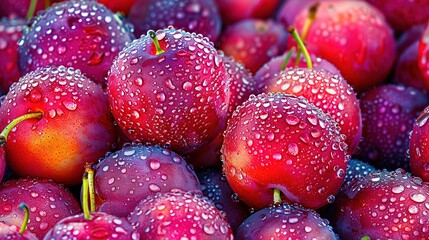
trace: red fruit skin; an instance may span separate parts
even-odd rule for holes
[[[45,240],[56,239],[94,239],[117,240],[139,240],[140,238],[139,234],[135,231],[131,225],[126,219],[120,218],[101,212],[91,212],[92,220],[85,219],[84,213],[67,217],[58,222],[46,235],[44,238]]]
[[[283,71],[281,69],[285,58],[288,52],[282,55],[272,58],[266,63],[255,73],[254,77],[257,87],[258,93],[262,93],[267,89],[267,85],[271,83],[273,78],[274,78]],[[323,59],[317,57],[311,54],[312,66],[313,64],[313,69],[318,70],[323,70],[331,72],[340,75],[339,70],[333,65],[327,61]],[[307,64],[304,57],[301,55],[302,58],[297,67],[296,64],[296,53],[292,53],[291,57],[285,66],[285,68],[291,68],[295,67],[306,68]]]
[[[22,36],[22,31],[27,28],[25,19],[16,18],[12,19],[6,18],[2,18],[0,21],[0,88],[3,92],[7,93],[10,87],[14,82],[18,81],[21,76],[18,66],[18,41]]]
[[[384,81],[391,69],[395,60],[395,40],[392,31],[386,22],[381,12],[376,9],[364,1],[355,1],[351,0],[339,1],[332,0],[320,2],[316,18],[309,31],[306,40],[306,45],[309,52],[329,61],[339,69],[342,75],[353,88],[357,92],[361,92]],[[293,25],[299,30],[303,25],[308,14],[308,9],[303,9],[297,16]],[[292,37],[289,37],[288,48],[297,45]]]
[[[136,1],[137,0],[96,0],[101,3],[111,10],[113,12],[118,12],[123,14],[126,16],[127,16],[131,8]]]
[[[200,185],[195,173],[182,157],[171,151],[160,147],[148,147],[141,145],[128,145],[119,150],[112,153],[98,163],[95,168],[96,170],[94,179],[95,183],[95,192],[101,202],[97,205],[97,210],[120,217],[127,217],[138,204],[143,199],[150,195],[153,195],[159,192],[168,192],[173,189],[180,189],[184,191],[200,189]]]
[[[16,16],[22,18],[26,18],[28,9],[29,9],[30,4],[31,0],[3,0],[1,1],[0,2],[0,17],[5,17]],[[39,1],[41,0],[37,1],[35,10],[34,15],[35,16],[41,11],[45,9],[45,1]],[[50,0],[51,5],[53,3],[63,1],[61,0]]]
[[[20,231],[20,227],[13,225],[9,225],[2,222],[0,222],[0,239],[15,240],[38,240],[38,238],[32,233],[26,230],[25,232],[21,234],[19,231]]]
[[[144,34],[149,30],[154,30],[166,28],[171,26],[177,29],[181,29],[185,31],[200,34],[214,42],[217,40],[221,32],[222,20],[216,4],[214,0],[137,0],[130,11],[128,18],[130,22],[134,25],[136,36],[140,36]]]
[[[122,48],[133,40],[134,36],[130,29],[122,20],[103,5],[95,1],[88,1],[72,0],[56,4],[39,15],[33,20],[28,32],[24,33],[22,38],[19,42],[19,67],[22,73],[25,74],[38,68],[54,65],[58,66],[62,65],[79,69],[92,80],[97,83],[104,86],[107,73],[114,59]]]
[[[80,185],[85,164],[95,162],[109,150],[116,139],[116,134],[108,104],[107,96],[103,91],[101,87],[90,80],[78,70],[61,66],[49,68],[41,68],[22,77],[19,82],[12,87],[0,108],[0,129],[4,129],[11,121],[27,113],[41,111],[44,116],[40,119],[29,119],[19,123],[14,130],[9,133],[5,146],[7,161],[11,168],[20,176],[30,176],[50,179],[66,185]]]
[[[0,182],[2,182],[3,177],[5,173],[6,167],[6,160],[5,151],[4,147],[0,147]]]
[[[256,83],[254,79],[253,74],[240,63],[236,61],[233,58],[223,55],[222,56],[227,73],[230,77],[229,86],[230,97],[228,111],[228,119],[231,117],[237,106],[238,106],[248,99],[250,95],[259,93],[256,89]],[[186,160],[188,163],[192,164],[194,168],[221,168],[220,150],[223,143],[223,135],[226,125],[225,125],[224,129],[218,134],[216,138],[206,145],[203,146],[188,156]]]
[[[340,188],[345,176],[345,171],[349,157],[346,152],[346,145],[343,141],[337,124],[326,114],[303,98],[281,93],[269,93],[252,97],[238,108],[230,119],[225,134],[222,148],[223,170],[231,187],[241,200],[251,207],[258,209],[265,208],[273,203],[273,188],[279,189],[283,193],[282,200],[288,202],[298,203],[308,208],[318,208],[333,200],[333,196]]]
[[[397,39],[396,41],[397,49],[397,57],[401,56],[404,51],[410,46],[417,41],[417,42],[420,40],[425,29],[426,24],[421,24],[413,27],[408,30],[400,35]]]
[[[227,24],[231,24],[238,21],[246,19],[265,19],[271,17],[275,11],[281,1],[279,0],[216,0],[217,5],[222,16],[222,18]]]
[[[416,120],[412,129],[410,140],[410,144],[409,151],[410,158],[409,160],[412,174],[421,178],[425,181],[429,181],[429,149],[426,143],[429,141],[429,124],[426,123],[429,117],[429,107],[426,107]]]
[[[318,213],[312,210],[301,207],[302,206],[285,203],[284,204],[271,206],[258,211],[254,213],[243,222],[237,230],[236,239],[239,240],[275,239],[315,239],[334,240],[338,239],[329,223],[326,219],[322,219]]]
[[[295,19],[298,14],[304,9],[317,2],[323,1],[325,0],[288,0],[283,2],[278,13],[276,17],[276,20],[282,24],[286,28],[289,26],[293,25]]]
[[[18,207],[21,202],[25,202],[30,207],[30,215],[27,229],[37,236],[39,239],[43,239],[46,233],[59,221],[64,218],[81,212],[80,204],[69,191],[62,186],[49,180],[31,179],[25,179],[11,180],[3,183],[0,187],[0,221],[10,225],[21,226],[24,219],[24,211],[20,210]]]
[[[405,86],[410,86],[419,89],[419,90],[427,92],[425,85],[425,81],[423,76],[418,65],[418,52],[419,44],[417,40],[407,48],[401,55],[398,60],[395,68],[394,79],[395,83],[403,84]]]
[[[227,27],[224,31],[220,40],[220,49],[224,51],[225,55],[232,57],[237,61],[240,62],[253,73],[254,73],[267,62],[272,58],[283,53],[286,48],[286,43],[288,34],[282,25],[271,20],[251,19],[247,19],[235,23]]]
[[[201,184],[201,190],[205,196],[212,200],[217,208],[221,211],[225,212],[228,221],[230,225],[233,232],[235,232],[240,225],[250,214],[250,210],[248,206],[243,202],[236,198],[234,193],[228,183],[224,174],[219,170],[211,168],[207,168],[200,171],[196,171]]]
[[[366,235],[371,239],[426,239],[429,237],[428,228],[429,220],[427,216],[429,213],[429,188],[428,183],[424,182],[419,178],[414,177],[402,170],[397,170],[392,172],[384,171],[372,173],[356,180],[349,186],[347,190],[338,194],[336,198],[334,215],[331,221],[335,230],[339,235],[341,239],[360,239]]]
[[[427,91],[429,91],[429,24],[427,24],[423,33],[419,41],[418,60],[418,65],[423,76],[425,81],[424,82]]]
[[[131,140],[165,146],[180,154],[185,154],[194,151],[215,138],[225,125],[230,95],[228,91],[228,85],[229,77],[226,72],[222,59],[211,43],[206,40],[202,36],[171,28],[158,31],[157,36],[161,46],[165,52],[158,55],[155,52],[155,46],[149,35],[143,36],[126,47],[114,62],[109,74],[107,88],[111,110],[118,124]]]
[[[390,25],[395,31],[400,32],[405,31],[414,26],[420,24],[426,24],[429,19],[428,11],[429,12],[429,0],[370,0],[365,0],[369,3],[374,6],[381,11]]]
[[[153,196],[150,196],[142,201],[138,205],[128,218],[134,228],[140,233],[141,239],[178,239],[186,237],[189,239],[203,239],[212,240],[234,239],[233,233],[224,216],[207,197],[202,197],[202,193],[198,191],[182,192],[184,191],[172,191],[168,193],[160,193]]]
[[[400,167],[407,170],[410,168],[409,161],[406,156],[406,152],[409,146],[409,132],[413,129],[413,125],[422,110],[429,105],[429,96],[425,93],[415,88],[393,85],[381,85],[361,95],[361,104],[363,128],[363,140],[360,146],[361,150],[359,156],[360,159],[368,162],[381,169],[385,168],[389,170],[393,170]]]
[[[308,101],[328,114],[338,123],[341,129],[341,133],[345,135],[345,142],[348,146],[347,151],[349,155],[353,155],[360,142],[362,134],[362,124],[361,111],[357,97],[351,86],[339,75],[327,71],[302,68],[288,68],[283,71],[271,79],[266,86],[265,92],[280,92],[305,97]]]

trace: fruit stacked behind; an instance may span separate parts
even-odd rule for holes
[[[339,239],[429,239],[429,161],[428,157],[429,81],[429,2],[419,1],[293,0],[202,0],[54,1],[39,1],[22,0],[0,2],[0,54],[0,88],[3,93],[0,110],[0,206],[0,232],[0,237],[25,236],[29,239],[55,239],[74,236],[107,239],[234,239],[306,238]],[[27,203],[30,215],[27,228],[16,231],[25,220],[25,212],[18,209],[21,202]],[[24,19],[26,12],[23,6],[35,7],[35,16]],[[88,191],[91,214],[86,213],[86,198]],[[84,214],[79,206],[80,198]]]

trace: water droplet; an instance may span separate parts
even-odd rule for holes
[[[295,143],[289,143],[288,148],[289,155],[290,154],[294,156],[298,155],[299,151],[298,145]]]
[[[154,184],[150,184],[149,187],[149,189],[153,192],[159,192],[160,191],[160,187],[158,185]]]
[[[213,225],[211,224],[204,224],[203,228],[204,232],[210,235],[214,234],[215,233],[215,229]]]
[[[414,205],[410,205],[408,208],[409,213],[412,214],[417,214],[419,210],[417,209],[419,208]]]
[[[419,127],[423,127],[429,118],[429,114],[428,112],[424,112],[417,118],[416,123]]]
[[[393,193],[398,193],[396,194],[401,193],[405,190],[403,189],[405,189],[403,185],[397,185],[393,187],[392,190]]]
[[[293,115],[288,115],[286,118],[286,122],[290,125],[297,125],[300,121],[301,120],[297,117]]]
[[[74,101],[70,100],[66,100],[62,102],[64,107],[69,110],[72,111],[76,110],[77,106],[77,105]]]
[[[426,198],[423,194],[419,193],[412,193],[414,194],[410,194],[412,195],[410,196],[412,200],[418,203],[421,203],[425,201],[426,199]]]
[[[150,164],[150,168],[153,170],[156,170],[160,168],[161,165],[159,161],[157,160],[151,160],[149,166]]]

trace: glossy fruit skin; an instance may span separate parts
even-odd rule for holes
[[[369,174],[378,171],[378,169],[368,163],[355,158],[352,158],[348,163],[346,171],[346,175],[344,180],[343,185],[340,190],[341,191],[345,191],[348,187],[349,183],[350,184],[357,179],[364,177]]]
[[[427,91],[429,91],[429,22],[426,26],[424,31],[419,41],[419,46],[418,55],[419,65],[418,63],[421,72],[424,78],[424,84],[426,88]]]
[[[223,170],[231,187],[241,200],[251,207],[258,209],[266,207],[273,203],[273,188],[279,189],[283,193],[282,201],[298,203],[308,208],[318,208],[332,201],[335,193],[339,190],[344,179],[347,163],[349,158],[346,152],[346,145],[341,137],[339,126],[326,114],[303,98],[281,93],[269,93],[251,97],[236,110],[228,123],[224,138],[224,143],[222,148]]]
[[[224,216],[214,205],[208,198],[202,196],[201,191],[191,191],[187,192],[179,191],[172,191],[168,193],[159,193],[153,196],[150,196],[142,201],[138,205],[128,218],[132,225],[140,234],[142,239],[178,239],[185,237],[189,239],[203,239],[212,240],[234,239],[232,232]]]
[[[394,76],[394,82],[399,84],[403,84],[405,86],[410,86],[426,92],[427,92],[425,85],[425,81],[423,76],[418,65],[418,53],[419,43],[420,42],[416,41],[407,48],[404,51],[400,56],[396,64]]]
[[[4,147],[0,147],[0,182],[1,184],[4,174],[5,176],[6,166],[6,159]]]
[[[101,85],[105,85],[105,79],[113,60],[119,52],[126,44],[131,42],[134,38],[129,25],[125,24],[122,20],[103,5],[95,1],[86,1],[72,0],[59,3],[52,6],[34,19],[28,31],[23,34],[23,38],[19,42],[19,67],[22,73],[25,74],[38,68],[54,65],[62,65],[79,69],[92,80]]]
[[[426,239],[429,237],[428,228],[429,219],[427,218],[429,202],[429,185],[420,179],[411,175],[400,169],[391,172],[385,171],[372,173],[356,180],[345,191],[336,196],[334,217],[331,222],[336,232],[340,235],[341,239],[360,239],[366,235],[372,239]]]
[[[80,204],[69,191],[62,186],[49,180],[45,180],[25,178],[26,179],[11,180],[3,183],[0,187],[0,222],[12,225],[21,226],[24,218],[24,211],[20,210],[18,207],[21,202],[25,202],[30,207],[30,218],[27,229],[36,235],[41,240],[49,230],[59,221],[64,218],[81,212]]]
[[[20,227],[13,225],[9,225],[2,222],[0,222],[0,239],[15,240],[38,240],[38,238],[32,233],[28,231],[23,231],[25,232],[21,234],[19,231],[20,231]]]
[[[0,88],[4,93],[8,92],[9,88],[14,82],[18,81],[21,76],[18,66],[18,41],[22,36],[22,31],[27,28],[26,24],[26,20],[18,18],[11,19],[9,18],[1,18],[0,21]]]
[[[250,214],[250,210],[248,206],[238,199],[238,198],[234,193],[228,183],[224,174],[219,170],[212,168],[208,168],[197,171],[197,175],[200,181],[201,185],[201,190],[205,196],[212,200],[216,206],[219,210],[224,212],[233,232],[235,232],[240,225]]]
[[[228,77],[223,61],[211,43],[200,35],[190,33],[172,28],[157,31],[157,38],[164,52],[156,56],[155,46],[149,35],[142,36],[124,48],[114,62],[109,74],[107,88],[111,110],[116,121],[121,128],[131,140],[165,146],[180,154],[190,153],[214,139],[223,128],[226,121],[230,95],[228,91]]]
[[[260,93],[256,88],[256,83],[252,73],[240,63],[230,57],[226,56],[222,53],[221,54],[227,73],[230,77],[229,86],[230,97],[227,118],[229,119],[232,115],[237,106],[238,106],[248,99],[250,95]],[[214,140],[193,152],[187,157],[186,161],[193,165],[195,169],[212,168],[221,168],[221,155],[220,150],[223,143],[223,135],[226,128],[226,124],[223,130],[218,134]]]
[[[411,171],[413,175],[417,176],[421,178],[425,181],[429,181],[429,162],[428,160],[429,150],[426,143],[429,141],[429,124],[426,122],[429,118],[429,107],[426,107],[416,120],[413,126],[410,138],[410,145],[409,150]]]
[[[68,239],[94,239],[117,240],[139,240],[140,238],[138,233],[136,233],[132,226],[125,219],[117,217],[101,212],[91,212],[91,220],[85,219],[85,218],[83,213],[67,217],[58,222],[46,235],[43,239],[45,240]]]
[[[373,165],[381,169],[385,168],[389,170],[394,170],[398,168],[402,168],[408,170],[410,169],[409,161],[406,156],[406,152],[409,146],[409,137],[408,133],[413,129],[413,125],[423,109],[429,105],[429,97],[426,93],[412,87],[406,87],[398,85],[389,85],[385,84],[372,89],[361,96],[361,105],[363,126],[363,140],[360,146],[361,150],[358,156],[362,160],[369,162]]]
[[[392,31],[386,22],[382,13],[364,1],[359,1],[347,0],[341,1],[331,0],[320,2],[316,18],[309,31],[306,40],[306,46],[309,52],[329,61],[339,69],[342,75],[353,88],[357,92],[361,92],[379,84],[385,80],[395,61],[395,40]],[[303,9],[297,16],[293,25],[298,29],[301,29],[308,14],[307,9]],[[289,37],[289,42],[288,47],[296,45],[292,37]]]
[[[365,0],[369,3],[377,8],[382,12],[390,26],[397,32],[401,32],[405,31],[414,26],[420,24],[426,24],[429,20],[429,1],[425,0],[415,0],[411,1],[407,0]]]
[[[271,206],[258,211],[254,213],[243,222],[237,230],[236,239],[239,240],[275,239],[315,239],[336,240],[338,238],[334,232],[326,219],[321,218],[319,214],[312,210],[304,208],[300,206],[287,203],[282,203],[284,204]]]
[[[137,0],[96,0],[101,3],[111,10],[113,12],[118,12],[127,16],[131,8],[136,1]]]
[[[279,0],[215,0],[221,13],[223,21],[227,24],[231,24],[238,21],[246,19],[266,19],[272,16],[281,1]]]
[[[121,149],[108,155],[95,166],[95,192],[100,201],[96,209],[119,217],[127,217],[140,201],[151,195],[161,192],[168,192],[173,189],[180,189],[184,191],[200,189],[200,185],[196,175],[191,166],[179,155],[167,149],[159,147],[144,146],[140,144],[126,145]]]
[[[341,129],[341,133],[345,135],[345,142],[348,146],[347,152],[350,155],[354,154],[360,142],[362,134],[362,120],[359,102],[353,89],[342,76],[328,71],[303,68],[288,68],[283,71],[271,79],[266,85],[265,92],[280,92],[304,97],[311,103],[320,108],[324,112],[330,115],[339,125]]]
[[[40,119],[28,119],[16,125],[16,130],[10,132],[5,145],[6,158],[11,168],[20,176],[30,176],[50,179],[66,185],[78,185],[81,181],[85,164],[95,162],[109,150],[116,139],[116,135],[112,116],[109,110],[107,96],[103,91],[101,87],[84,76],[80,71],[62,66],[56,67],[40,68],[22,77],[19,82],[12,87],[0,108],[0,129],[4,129],[10,121],[28,113],[41,111],[44,116]]]
[[[230,25],[224,30],[220,42],[219,48],[224,51],[225,55],[232,57],[237,61],[242,63],[249,70],[254,73],[273,57],[282,54],[286,48],[286,44],[288,34],[282,25],[271,20],[251,19],[246,19]]]
[[[181,29],[188,32],[200,34],[210,39],[210,41],[215,42],[221,33],[222,19],[214,0],[137,0],[130,11],[128,18],[130,22],[134,25],[136,36],[140,36],[144,34],[149,30],[154,30],[166,28],[171,26],[177,29]]]

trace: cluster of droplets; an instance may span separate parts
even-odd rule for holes
[[[81,70],[94,81],[100,84],[104,84],[105,78],[113,60],[121,49],[128,43],[134,39],[134,35],[126,24],[116,15],[109,10],[103,5],[95,1],[84,2],[75,0],[58,3],[54,5],[35,18],[30,28],[24,34],[19,42],[20,68],[24,74],[41,67],[53,65],[60,65],[71,66]]]
[[[61,220],[47,233],[44,239],[120,239],[140,240],[140,236],[128,222],[118,217],[101,212],[92,212],[90,220],[84,218],[84,214],[75,215]]]
[[[199,35],[175,29],[170,27],[156,32],[156,37],[164,52],[156,56],[155,47],[152,39],[148,35],[134,41],[120,53],[118,58],[114,63],[108,77],[108,92],[113,114],[118,124],[127,134],[131,139],[154,144],[170,144],[173,149],[179,152],[194,150],[214,138],[225,124],[229,98],[227,75],[221,56],[217,53],[211,42]]]
[[[305,204],[312,201],[303,200],[318,195],[319,200],[325,202],[332,202],[332,196],[340,187],[345,175],[345,170],[349,157],[346,152],[347,146],[344,142],[344,135],[340,134],[338,124],[327,115],[310,103],[305,98],[279,93],[270,93],[250,97],[248,101],[238,107],[229,121],[225,136],[223,148],[224,171],[228,179],[239,179],[254,180],[262,185],[264,177],[260,176],[261,168],[266,169],[269,176],[269,186],[274,186],[282,191],[288,199]],[[273,183],[272,179],[283,179],[286,173],[291,179],[296,175],[300,177],[304,176],[303,187],[307,192],[291,193],[288,189],[288,185],[280,181]],[[250,196],[244,197],[242,192],[240,196],[249,206],[253,206],[254,198]],[[279,176],[274,178],[274,173],[267,169],[285,168],[284,172],[276,171]],[[255,190],[243,186],[249,193]],[[325,200],[320,200],[324,195]]]
[[[167,192],[172,189],[193,190],[199,190],[200,185],[194,172],[179,155],[167,149],[159,147],[151,147],[140,145],[134,145],[126,146],[117,151],[110,154],[97,164],[95,177],[96,185],[96,194],[105,201],[100,205],[100,209],[113,215],[125,217],[131,212],[140,201],[150,195],[160,192]],[[118,204],[122,207],[118,208]]]
[[[361,137],[362,131],[361,114],[358,100],[351,86],[339,75],[323,70],[319,70],[300,68],[289,68],[272,78],[271,82],[267,84],[265,92],[281,92],[305,97],[310,102],[330,115],[338,123],[341,128],[341,132],[346,136],[346,142],[349,146],[349,154],[353,154],[355,149],[358,145]]]
[[[0,190],[0,221],[11,224],[21,223],[24,218],[24,212],[16,208],[21,202],[25,202],[29,206],[30,216],[27,229],[33,233],[39,238],[43,238],[47,231],[55,225],[59,221],[64,218],[81,212],[79,204],[72,194],[62,186],[55,183],[49,180],[43,180],[25,178],[17,180],[11,180],[4,183]]]
[[[221,17],[218,11],[215,1],[211,0],[162,0],[151,0],[137,3],[129,13],[129,21],[136,26],[135,27],[136,35],[139,36],[147,31],[151,29],[160,29],[165,27],[171,25],[178,29],[182,29],[189,32],[195,32],[206,36],[213,42],[217,40],[221,30]]]
[[[347,166],[346,174],[343,185],[341,189],[344,190],[348,188],[347,186],[357,179],[358,179],[367,175],[373,172],[377,171],[377,169],[368,163],[360,161],[361,160],[355,159],[350,159]]]
[[[338,232],[342,238],[352,238],[358,236],[382,236],[389,238],[396,236],[402,236],[406,239],[418,238],[423,239],[429,236],[428,220],[429,208],[429,185],[419,178],[412,176],[401,168],[391,172],[385,170],[371,173],[352,182],[343,193],[338,198],[336,202],[335,219],[343,219],[335,224]]]
[[[263,209],[252,214],[249,218],[244,221],[237,231],[236,238],[239,239],[267,239],[271,238],[282,239],[292,239],[296,238],[307,239],[319,239],[334,240],[338,238],[329,224],[328,220],[321,218],[319,214],[312,210],[304,208],[298,205],[284,203],[280,205],[276,205]]]
[[[200,238],[207,239],[233,239],[233,234],[226,220],[223,215],[208,198],[202,196],[202,193],[198,191],[189,191],[187,192],[174,190],[170,192],[152,195],[140,202],[128,218],[132,225],[140,234],[142,238],[152,237],[153,238],[175,238],[180,237],[188,239]]]

